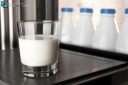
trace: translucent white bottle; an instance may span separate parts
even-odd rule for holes
[[[92,43],[92,47],[99,49],[106,50],[110,50],[108,51],[114,50],[115,44],[116,43],[117,31],[114,19],[114,14],[117,12],[113,9],[101,9],[101,18],[96,30],[93,36]]]
[[[88,46],[86,47],[91,46],[92,37],[94,29],[93,28],[92,17],[93,9],[89,8],[80,8],[80,18],[79,19],[76,27],[74,37],[75,35],[73,42],[73,44],[81,46]]]
[[[72,16],[73,8],[62,8],[61,13],[62,11],[62,27],[61,40],[62,43],[66,43],[71,44],[73,34],[74,30],[73,21],[72,20]]]
[[[123,23],[121,27],[121,29],[120,33],[117,38],[115,49],[115,50],[119,52],[128,54],[128,37],[127,39],[128,33],[128,9],[125,9],[125,15]]]

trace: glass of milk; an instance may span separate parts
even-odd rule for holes
[[[59,46],[61,31],[61,21],[52,21],[46,20],[44,21],[24,21],[18,22],[18,26],[19,44],[20,56],[22,65],[22,69],[24,76],[31,77],[44,77],[51,76],[57,73],[58,71],[58,66],[57,68],[58,60]]]

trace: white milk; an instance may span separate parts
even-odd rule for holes
[[[21,60],[22,64],[29,66],[44,66],[52,64],[55,62],[56,62],[58,50],[58,39],[56,37],[48,35],[42,36],[44,35],[40,36],[42,35],[37,35],[35,36],[29,36],[21,37],[19,40],[19,44],[20,50]]]

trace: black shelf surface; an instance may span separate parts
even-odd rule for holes
[[[44,85],[59,84],[61,85],[66,84],[64,85],[76,84],[84,82],[84,83],[101,77],[113,74],[114,73],[118,72],[126,68],[127,67],[127,63],[126,62],[112,59],[104,58],[96,56],[90,55],[84,54],[86,53],[82,53],[66,50],[62,49],[60,50],[59,65],[59,71],[57,75],[46,78],[28,78],[23,76],[22,74],[22,70],[21,66],[19,50],[17,49],[15,49],[11,51],[0,51],[0,80],[2,80],[10,84],[11,85]],[[31,51],[30,52],[31,54]]]

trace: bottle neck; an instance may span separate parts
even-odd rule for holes
[[[63,12],[62,15],[62,21],[68,21],[72,20],[72,12]]]
[[[123,23],[128,23],[128,14],[125,14],[124,17]]]
[[[105,21],[109,23],[109,22],[113,22],[115,17],[113,14],[101,14],[101,19],[100,20],[102,22],[102,21]],[[110,21],[108,22],[108,21]]]
[[[101,14],[101,17],[111,17],[111,18],[116,16],[113,14]]]
[[[92,13],[80,13],[80,16],[83,16],[92,17]]]
[[[102,25],[106,25],[107,22],[107,25],[114,25],[116,23],[114,17],[114,15],[110,14],[101,14],[101,16],[99,24]]]
[[[64,15],[68,15],[71,16],[72,14],[72,12],[64,12],[62,13],[64,17]]]

